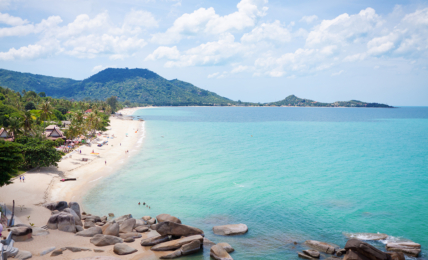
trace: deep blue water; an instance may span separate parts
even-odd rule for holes
[[[113,210],[116,215],[132,213],[136,217],[166,213],[179,217],[186,224],[203,229],[207,237],[214,242],[228,242],[235,248],[234,259],[298,259],[296,252],[302,249],[301,243],[308,239],[312,239],[335,243],[343,247],[346,242],[343,232],[376,232],[387,233],[393,239],[408,239],[422,244],[423,249],[428,248],[428,107],[407,107],[391,109],[360,108],[194,107],[143,108],[134,114],[145,119],[145,139],[135,156],[131,157],[125,167],[120,169],[87,194],[84,200],[85,207],[95,213],[104,215]],[[233,223],[246,223],[250,230],[246,235],[230,237],[217,236],[212,233],[212,226]],[[183,259],[209,259],[209,249],[203,253]],[[136,206],[139,201],[149,203],[151,209]],[[379,241],[375,246],[384,247]]]

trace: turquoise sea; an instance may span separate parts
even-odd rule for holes
[[[207,238],[215,242],[229,242],[236,250],[231,254],[234,259],[298,259],[296,252],[303,249],[302,242],[311,239],[334,243],[342,247],[347,243],[343,232],[380,232],[390,235],[390,240],[408,239],[421,244],[423,251],[421,258],[427,259],[428,236],[428,107],[404,107],[392,109],[368,108],[195,107],[163,107],[138,110],[134,115],[144,119],[145,138],[143,143],[129,160],[109,177],[102,180],[97,187],[87,193],[84,199],[84,208],[90,208],[92,213],[105,215],[113,211],[117,216],[132,213],[134,217],[167,213],[178,217],[186,224],[203,229]],[[213,235],[212,226],[244,222],[249,228],[249,232],[241,236],[225,237]],[[181,259],[209,259],[209,249],[202,253]],[[137,205],[138,201],[150,204],[151,209]],[[383,248],[382,242],[373,242],[378,248]]]

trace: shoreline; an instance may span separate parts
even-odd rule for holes
[[[134,154],[133,150],[144,141],[144,121],[124,119],[110,116],[110,125],[105,133],[110,135],[114,134],[115,138],[108,139],[108,144],[98,148],[94,143],[91,147],[84,145],[77,148],[80,152],[73,153],[71,157],[65,158],[58,163],[58,167],[48,167],[30,170],[21,175],[25,175],[25,182],[20,182],[19,178],[12,179],[12,184],[0,187],[0,202],[5,204],[11,212],[13,200],[15,201],[15,225],[19,224],[32,225],[36,227],[41,227],[45,226],[52,212],[41,205],[45,203],[56,201],[73,201],[79,203],[82,211],[91,213],[91,209],[86,209],[82,203],[84,196],[102,180],[112,174],[130,157]],[[49,229],[49,236],[35,236],[28,241],[15,242],[15,246],[21,250],[30,251],[33,255],[32,259],[45,259],[50,255],[39,256],[44,249],[55,246],[57,248],[68,246],[98,248],[89,243],[89,237],[80,237],[70,233]],[[82,257],[99,256],[113,256],[122,259],[139,259],[143,257],[149,259],[158,259],[158,256],[163,255],[146,249],[140,245],[138,241],[127,244],[139,251],[137,253],[127,256],[119,256],[113,252],[113,247],[105,247],[105,252],[101,253],[89,252],[67,253],[57,259],[74,259]],[[136,107],[118,111],[125,115],[131,115],[136,111],[146,107]],[[77,181],[60,182],[61,178],[77,178]],[[152,233],[145,233],[142,238],[157,235]],[[2,236],[7,236],[9,232],[4,228]],[[91,155],[92,150],[100,155]],[[89,158],[87,162],[82,161],[82,158]],[[130,153],[125,153],[126,149]]]

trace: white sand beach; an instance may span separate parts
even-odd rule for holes
[[[109,129],[104,133],[109,136],[107,145],[100,147],[93,143],[91,147],[85,145],[81,147],[68,158],[61,160],[56,167],[42,168],[24,173],[25,182],[20,182],[19,177],[14,179],[12,184],[0,188],[0,202],[6,203],[8,209],[12,209],[12,201],[15,200],[15,224],[28,224],[32,223],[37,227],[45,226],[51,214],[50,210],[46,209],[42,204],[53,201],[77,201],[81,206],[81,210],[90,213],[90,209],[85,209],[81,204],[82,196],[104,178],[113,172],[118,165],[125,163],[127,158],[133,154],[134,147],[144,136],[144,121],[128,120],[111,117]],[[57,249],[66,246],[72,246],[92,248],[98,248],[89,242],[90,238],[76,236],[72,233],[68,233],[56,230],[49,230],[50,234],[46,236],[35,236],[29,241],[15,243],[15,247],[23,250],[30,251],[33,255],[33,259],[46,259],[50,255],[38,256],[44,249],[55,246]],[[118,256],[113,253],[113,246],[100,247],[106,251],[101,253],[89,252],[83,252],[73,253],[67,250],[64,254],[56,257],[56,259],[77,259],[83,257],[113,255],[121,259],[155,259],[163,253],[155,253],[139,245],[140,238],[134,242],[127,244],[139,251],[128,256]],[[130,108],[119,111],[124,115],[131,115],[140,108]],[[64,178],[76,178],[76,181],[60,182]],[[144,233],[142,238],[156,234]],[[88,161],[82,161],[82,158],[88,158]],[[2,236],[8,235],[7,230]],[[90,154],[94,151],[100,154]]]

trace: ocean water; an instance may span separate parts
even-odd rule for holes
[[[183,223],[203,229],[206,237],[215,242],[229,242],[236,250],[231,254],[234,259],[298,259],[297,252],[305,247],[301,244],[307,239],[311,239],[334,243],[343,247],[347,240],[343,233],[350,232],[378,232],[390,235],[390,240],[410,240],[420,243],[423,249],[421,258],[425,259],[428,242],[428,107],[407,107],[391,109],[359,108],[196,107],[168,107],[138,110],[134,115],[145,119],[144,128],[145,137],[141,146],[134,151],[134,155],[112,175],[100,181],[98,186],[87,193],[84,199],[84,207],[93,213],[105,215],[109,212],[114,212],[116,216],[132,213],[134,217],[166,213],[179,217]],[[241,236],[226,237],[213,235],[212,226],[244,222],[249,228],[249,232]],[[209,249],[202,253],[181,259],[209,259]],[[138,202],[146,202],[151,208],[137,206]],[[383,248],[382,242],[372,242],[376,247]]]

